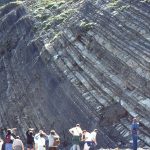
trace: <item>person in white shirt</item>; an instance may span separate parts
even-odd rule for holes
[[[83,150],[89,150],[90,149],[90,145],[92,141],[91,136],[91,135],[88,131],[84,130],[83,129],[82,140],[83,142],[84,140],[84,146]]]
[[[45,140],[46,134],[41,130],[40,129],[39,133],[37,133],[34,137],[35,146],[35,150],[45,150]]]
[[[69,128],[69,132],[73,135],[72,140],[72,145],[73,143],[72,150],[80,150],[80,145],[79,144],[81,140],[82,130],[80,126],[80,124],[76,124],[76,126],[70,129]]]
[[[96,129],[94,129],[91,133],[92,146],[91,146],[93,150],[94,150],[97,144],[97,142],[96,138],[98,130]]]
[[[48,135],[49,146],[49,150],[57,150],[57,148],[60,143],[60,139],[59,135],[54,131],[56,130],[51,130],[50,133],[50,135]]]
[[[2,144],[3,146],[4,141],[0,138],[0,150],[2,149]]]
[[[15,138],[12,145],[13,150],[24,150],[24,146],[22,141],[21,141],[19,136],[16,136],[16,140]]]

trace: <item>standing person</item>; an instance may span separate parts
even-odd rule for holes
[[[0,140],[0,150],[2,150],[3,143],[4,143],[1,137]]]
[[[81,130],[80,124],[76,124],[76,126],[70,129],[69,128],[69,132],[73,135],[72,140],[72,145],[73,143],[72,150],[80,150],[80,144],[79,146],[80,142],[82,133],[82,128]]]
[[[29,128],[26,133],[27,139],[27,150],[34,150],[34,138],[33,133],[34,129],[30,128]]]
[[[6,135],[5,138],[5,150],[12,150],[12,145],[14,138],[12,135],[11,130],[12,129],[7,129]]]
[[[51,130],[49,135],[48,136],[49,146],[49,150],[57,150],[57,148],[60,143],[60,139],[59,135],[54,131],[56,130]]]
[[[92,145],[91,135],[88,131],[84,130],[83,129],[83,133],[82,136],[81,141],[84,141],[84,146],[83,150],[89,150],[90,148],[91,143]]]
[[[0,131],[0,138],[3,139],[5,138],[5,131],[1,126]]]
[[[92,143],[91,146],[91,150],[95,150],[96,144],[97,146],[97,142],[96,138],[98,130],[96,129],[94,129],[91,133],[91,139]]]
[[[133,118],[133,121],[131,127],[131,132],[133,143],[133,150],[137,150],[138,144],[137,143],[138,139],[138,135],[139,123],[137,119],[138,118]]]
[[[16,139],[14,139],[13,144],[12,146],[13,150],[24,150],[24,146],[22,141],[21,141],[19,136],[16,136]]]
[[[39,132],[40,133],[37,133],[34,137],[35,146],[35,150],[45,150],[46,146],[45,144],[47,144],[45,142],[47,141],[45,139],[46,135],[41,129]]]

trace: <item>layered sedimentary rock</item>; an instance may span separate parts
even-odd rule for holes
[[[33,35],[34,35],[31,17],[26,12],[23,6],[19,4],[15,3],[11,3],[1,8],[0,15],[1,19],[0,26],[0,67],[0,111],[1,115],[0,119],[1,127],[17,127],[20,134],[24,134],[28,127],[33,127],[36,129],[42,128],[48,130],[48,131],[53,128],[57,128],[58,132],[64,132],[68,133],[67,129],[73,125],[78,122],[86,126],[90,125],[89,119],[90,115],[85,115],[84,107],[80,104],[78,106],[78,100],[84,101],[81,94],[76,90],[62,73],[60,73],[56,66],[50,63],[46,63],[41,59],[43,54],[42,50],[44,46],[42,41],[38,40],[34,40]],[[94,126],[94,120],[92,117],[93,124]],[[86,120],[86,123],[83,122]]]
[[[34,1],[27,1],[23,3],[10,3],[1,7],[0,14],[0,79],[0,88],[1,126],[17,126],[22,134],[29,126],[34,126],[38,129],[42,127],[47,129],[54,127],[60,131],[65,130],[75,123],[80,122],[84,128],[91,129],[95,127],[99,128],[99,133],[101,146],[107,147],[111,147],[117,144],[125,145],[129,143],[130,139],[130,126],[132,117],[138,116],[140,120],[140,130],[139,137],[142,145],[150,145],[150,62],[150,21],[149,12],[150,8],[149,1],[129,0],[118,0],[112,1],[98,0],[96,1],[85,0],[81,1],[70,1],[61,4],[59,8],[50,5],[42,7],[42,13],[34,8]],[[26,5],[30,6],[28,14]],[[36,14],[33,18],[30,13]],[[66,9],[67,13],[62,11]],[[66,18],[65,14],[69,14]]]

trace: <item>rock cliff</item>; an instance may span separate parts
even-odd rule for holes
[[[0,83],[0,118],[1,126],[10,127],[17,127],[20,134],[24,134],[27,127],[43,128],[47,130],[51,128],[56,128],[60,134],[61,134],[74,124],[80,122],[83,128],[92,129],[96,127],[99,129],[99,142],[102,147],[112,147],[118,144],[125,146],[130,142],[130,126],[132,117],[138,116],[140,120],[140,132],[139,134],[141,146],[150,145],[150,62],[150,4],[149,0],[85,0],[51,1],[45,0],[37,1],[31,0],[27,0],[22,2],[12,2],[1,1],[0,12]]]

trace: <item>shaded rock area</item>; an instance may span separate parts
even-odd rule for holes
[[[150,6],[149,0],[144,1],[140,0],[107,0],[80,0],[57,1],[35,0],[26,0],[22,2],[12,2],[0,0],[0,83],[0,126],[5,127],[17,127],[19,134],[23,136],[28,127],[35,127],[37,130],[41,128],[47,131],[54,127],[65,141],[64,137],[69,138],[68,133],[68,128],[72,127],[75,123],[80,123],[83,129],[91,130],[95,128],[99,128],[98,139],[99,147],[130,147],[130,125],[133,117],[138,116],[140,120],[140,131],[139,135],[140,141],[139,146],[150,146],[150,63]]]
[[[128,116],[128,114],[126,110],[118,103],[111,105],[107,107],[103,110],[102,109],[101,114],[99,118],[100,118],[100,126],[104,126],[111,125],[114,123],[118,122],[121,118],[124,118]]]

